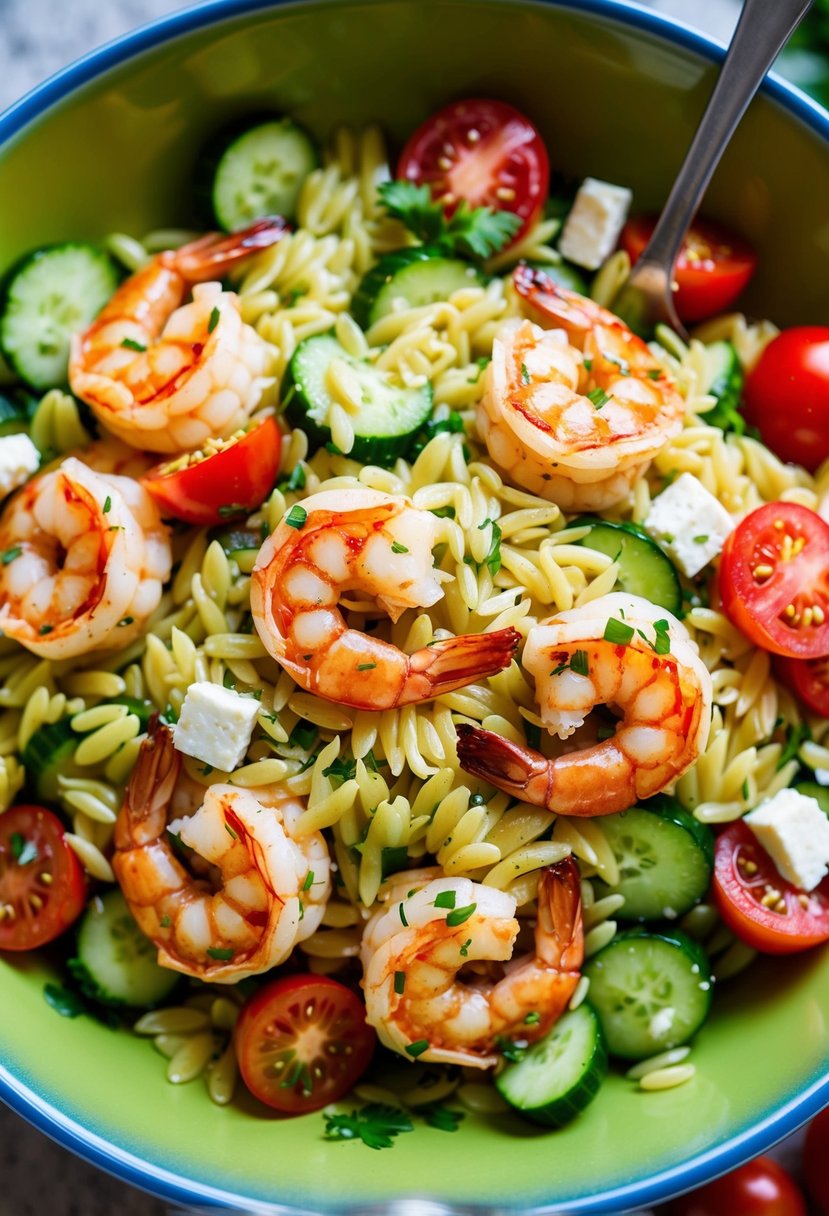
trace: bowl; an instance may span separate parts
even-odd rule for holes
[[[638,208],[656,208],[665,196],[711,86],[722,48],[633,4],[600,0],[314,0],[274,5],[248,0],[217,0],[150,25],[87,57],[43,85],[0,118],[0,267],[35,244],[188,223],[192,156],[204,137],[234,115],[270,106],[285,110],[322,138],[336,124],[380,120],[394,141],[452,95],[497,94],[532,115],[547,140],[554,165],[571,178],[591,174],[634,186]],[[161,1061],[146,1042],[86,1019],[61,1019],[43,1000],[43,985],[55,974],[45,958],[0,961],[0,1096],[41,1129],[99,1166],[174,1201],[236,1207],[255,1212],[609,1212],[658,1201],[734,1167],[791,1131],[829,1102],[829,955],[760,962],[718,994],[713,1017],[695,1044],[696,1079],[662,1094],[640,1092],[618,1073],[587,1112],[563,1131],[545,1134],[511,1118],[468,1117],[454,1136],[423,1126],[384,1152],[323,1140],[320,1114],[282,1121],[241,1098],[231,1109],[211,1106],[201,1084],[168,1086]],[[709,190],[706,210],[743,231],[760,250],[760,265],[746,307],[781,324],[829,322],[829,243],[824,212],[829,190],[829,115],[781,81],[769,80],[743,122]]]

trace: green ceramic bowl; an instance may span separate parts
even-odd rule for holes
[[[204,136],[236,113],[276,105],[322,137],[336,124],[380,120],[397,141],[437,105],[460,94],[500,95],[532,115],[544,133],[554,165],[574,178],[589,173],[633,186],[639,208],[656,208],[664,197],[710,88],[720,51],[706,40],[633,5],[600,0],[542,3],[525,0],[310,0],[273,6],[250,0],[217,0],[130,35],[54,78],[0,119],[0,268],[34,244],[189,222],[192,155]],[[84,1019],[62,1020],[42,1000],[50,965],[34,959],[0,962],[0,1094],[24,1116],[95,1163],[171,1199],[264,1212],[352,1210],[427,1211],[410,1197],[432,1198],[435,1210],[606,1212],[648,1203],[699,1184],[767,1147],[829,1102],[829,954],[814,951],[809,957],[763,962],[717,994],[714,1015],[695,1043],[696,1079],[673,1092],[643,1093],[615,1074],[586,1113],[561,1133],[541,1133],[514,1118],[468,1119],[453,1136],[424,1127],[376,1154],[359,1144],[325,1142],[320,1115],[279,1121],[244,1099],[228,1110],[210,1105],[201,1082],[173,1088],[163,1080],[163,1062],[146,1043]],[[751,107],[711,187],[706,209],[742,230],[761,251],[748,308],[782,323],[829,322],[829,240],[825,218],[829,190],[829,116],[783,84],[772,82]]]

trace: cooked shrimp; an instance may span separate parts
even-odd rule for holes
[[[170,541],[155,504],[141,485],[130,478],[96,473],[71,456],[57,468],[34,477],[9,503],[0,518],[0,547],[4,557],[0,569],[0,629],[37,655],[56,660],[75,657],[95,650],[120,647],[136,638],[157,606],[171,567]]]
[[[300,800],[273,787],[251,790],[220,783],[207,788],[202,806],[190,817],[167,822],[180,768],[180,759],[167,728],[161,727],[143,743],[115,829],[115,854],[112,865],[137,924],[157,947],[159,964],[209,982],[231,983],[283,963],[296,945],[317,930],[330,894],[330,855],[320,832],[297,838],[294,827],[304,808]],[[169,843],[168,831],[172,832],[218,875],[215,882],[193,877]]]
[[[496,335],[484,393],[477,412],[478,427],[489,453],[509,481],[572,511],[601,511],[622,500],[662,447],[682,429],[683,402],[673,381],[648,348],[620,319],[590,300],[556,285],[542,272],[519,265],[513,276],[517,291],[545,321],[546,331],[528,320],[507,320]]]
[[[155,452],[178,452],[199,447],[207,438],[226,436],[247,419],[268,382],[269,347],[241,318],[237,295],[223,290],[217,279],[230,265],[278,241],[288,228],[282,219],[263,219],[248,229],[226,236],[211,234],[174,251],[164,251],[127,279],[117,290],[87,331],[72,338],[68,377],[73,392],[89,404],[99,421],[110,431],[134,447]],[[192,286],[192,303],[183,303]]]
[[[519,930],[514,898],[506,892],[461,878],[439,878],[376,914],[365,928],[362,951],[367,1018],[386,1047],[419,1060],[487,1068],[497,1064],[496,1039],[516,1036],[528,1042],[544,1036],[567,1007],[578,980],[584,954],[579,873],[570,857],[541,873],[534,953],[513,959],[513,950]]]
[[[485,730],[464,725],[458,726],[458,755],[462,768],[513,796],[568,816],[597,816],[622,811],[666,788],[694,762],[706,746],[711,719],[712,681],[684,626],[668,612],[638,597],[614,593],[535,625],[528,634],[522,663],[534,677],[542,721],[550,732],[565,740],[581,725],[595,706],[605,704],[621,716],[613,736],[592,746],[550,759]]]
[[[407,607],[434,605],[442,596],[441,573],[433,569],[431,550],[438,540],[439,522],[431,512],[415,508],[408,499],[359,488],[320,492],[295,505],[260,551],[251,583],[251,607],[257,631],[267,649],[304,689],[338,703],[370,710],[381,710],[434,698],[508,666],[520,636],[513,629],[446,639],[408,655],[391,644],[348,627],[337,604],[349,589],[373,598],[395,622]]]

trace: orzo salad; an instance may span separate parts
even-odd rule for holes
[[[733,308],[757,261],[748,243],[708,220],[694,224],[677,267],[677,308],[694,335],[636,334],[613,312],[613,298],[651,230],[626,183],[564,181],[531,120],[501,101],[472,99],[447,105],[410,136],[391,173],[381,131],[337,131],[326,152],[291,117],[261,117],[216,136],[199,161],[193,203],[202,227],[44,246],[9,269],[0,303],[4,385],[0,397],[0,951],[32,951],[55,941],[64,972],[44,993],[59,1014],[95,1016],[153,1041],[177,1084],[204,1076],[212,1100],[228,1104],[240,1079],[263,1104],[291,1114],[324,1110],[324,1134],[384,1148],[418,1116],[454,1132],[468,1110],[561,1127],[596,1097],[609,1067],[648,1091],[693,1082],[692,1048],[721,986],[763,953],[800,951],[829,941],[829,329],[750,322]]]

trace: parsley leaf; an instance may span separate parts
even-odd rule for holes
[[[520,1062],[524,1057],[528,1049],[528,1044],[511,1039],[505,1036],[497,1036],[495,1040],[495,1045],[497,1049],[507,1061],[515,1063]]]
[[[530,375],[525,362],[521,362],[521,381],[523,385],[528,385],[530,382]]]
[[[441,1131],[450,1132],[457,1131],[460,1123],[465,1116],[463,1112],[450,1109],[440,1103],[432,1103],[419,1108],[418,1112],[425,1120],[427,1125]]]
[[[354,1110],[349,1114],[324,1115],[325,1123],[325,1138],[329,1140],[361,1140],[367,1147],[378,1150],[384,1148],[392,1147],[394,1138],[399,1134],[413,1131],[414,1126],[410,1116],[406,1112],[395,1107],[377,1103],[371,1103],[359,1110]]]
[[[520,216],[488,207],[471,208],[464,199],[450,218],[446,217],[441,203],[433,201],[429,187],[406,181],[393,181],[380,184],[378,192],[382,203],[389,215],[400,220],[417,239],[432,246],[450,256],[461,254],[479,259],[486,259],[501,250],[518,232],[522,223]]]
[[[551,671],[550,676],[556,676],[562,674],[564,671],[571,670],[577,674],[586,676],[589,675],[589,660],[587,652],[579,649],[573,652],[569,659],[561,662]]]
[[[802,722],[797,724],[791,723],[786,724],[786,736],[785,743],[776,767],[776,771],[780,770],[790,761],[796,758],[803,742],[813,740],[812,732],[807,722]]]
[[[78,1017],[86,1012],[86,1005],[79,995],[64,986],[48,982],[44,987],[43,994],[47,1004],[61,1016],[71,1018]]]
[[[349,760],[339,757],[323,770],[323,776],[331,777],[332,781],[340,785],[352,779],[356,776],[356,760]]]
[[[218,324],[220,317],[220,311],[218,307],[214,307],[211,312],[208,323],[208,334],[212,334]]]
[[[479,526],[479,530],[483,530],[486,526],[491,526],[491,542],[489,551],[484,560],[484,563],[493,577],[497,574],[500,569],[502,564],[500,547],[502,538],[502,531],[499,525],[493,520],[488,518]]]
[[[0,554],[0,561],[4,565],[8,565],[22,554],[22,546],[19,545],[8,548]]]

